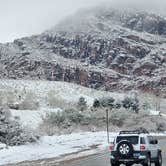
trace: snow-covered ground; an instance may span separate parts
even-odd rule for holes
[[[40,81],[20,80],[12,80],[6,79],[8,80],[0,80],[0,91],[2,91],[7,90],[5,91],[16,93],[16,92],[20,95],[25,95],[25,93],[31,92],[38,97],[38,99],[42,108],[48,106],[46,105],[47,103],[48,96],[51,93],[56,97],[69,103],[72,102],[78,102],[78,100],[80,97],[84,97],[87,101],[88,106],[89,105],[92,105],[95,98],[99,98],[105,96],[111,96],[118,99],[124,97],[124,94],[118,93],[113,93],[104,91],[100,91],[89,88],[83,87],[79,85],[71,83],[62,82],[58,82],[54,81],[53,82],[47,81]]]
[[[46,136],[42,137],[38,143],[21,146],[9,147],[8,149],[4,149],[0,150],[0,165],[11,163],[15,163],[25,161],[29,161],[48,158],[61,157],[59,156],[83,151],[87,151],[87,155],[88,153],[87,149],[88,150],[92,152],[90,153],[95,153],[99,151],[104,150],[108,145],[106,132],[99,132],[93,133],[88,132],[84,133],[77,133],[68,135],[54,136]],[[112,141],[113,139],[116,134],[117,133],[110,133],[110,137]],[[96,149],[91,149],[91,145],[92,147],[94,145],[98,145]]]
[[[75,133],[67,135],[55,136],[45,136],[40,139],[38,143],[25,145],[21,146],[9,147],[8,149],[4,149],[0,150],[0,165],[2,165],[12,163],[16,163],[24,161],[31,161],[40,159],[53,158],[59,157],[72,154],[73,152],[73,159],[75,155],[79,157],[79,156],[83,151],[85,156],[89,154],[94,154],[101,151],[106,149],[109,145],[107,142],[107,136],[106,132],[85,132],[83,133]],[[110,133],[110,142],[112,142],[117,133]],[[152,135],[157,136],[166,136],[166,133],[152,133]],[[94,150],[93,146],[96,147]]]
[[[18,118],[23,126],[31,127],[36,129],[42,121],[42,117],[46,115],[46,113],[53,112],[62,111],[62,109],[56,107],[52,109],[48,104],[48,100],[50,93],[56,98],[66,103],[76,103],[80,97],[84,97],[87,101],[87,103],[90,107],[92,105],[95,98],[99,98],[109,96],[113,97],[118,100],[124,99],[125,94],[107,92],[103,91],[99,91],[92,89],[83,87],[75,84],[60,82],[37,81],[19,80],[0,80],[0,89],[1,95],[5,92],[9,93],[14,98],[15,102],[19,102],[20,98],[24,98],[28,92],[29,93],[32,94],[32,98],[34,97],[39,103],[39,108],[36,110],[11,110],[11,113],[13,116]],[[29,161],[41,159],[58,157],[66,155],[73,153],[78,153],[84,150],[87,155],[88,152],[95,153],[104,149],[108,146],[107,140],[107,136],[106,132],[86,132],[84,133],[74,133],[69,135],[53,136],[43,136],[37,143],[33,144],[29,144],[21,146],[17,146],[1,149],[4,145],[0,146],[0,165],[11,163],[15,163],[24,161],[28,160]],[[110,133],[111,142],[116,133]],[[98,145],[96,149],[90,148],[94,145]],[[5,98],[5,96],[1,96],[1,98]],[[158,135],[157,133],[153,135]],[[8,98],[11,100],[11,97]],[[159,134],[162,136],[163,134]]]
[[[0,97],[4,100],[13,100],[17,103],[18,103],[25,98],[26,94],[31,94],[33,99],[39,103],[39,108],[36,110],[11,110],[11,115],[12,113],[13,117],[18,117],[18,118],[23,126],[28,126],[32,128],[37,128],[42,121],[42,118],[47,114],[45,113],[54,112],[60,111],[62,110],[58,107],[59,103],[60,105],[68,107],[69,104],[76,104],[78,101],[80,97],[84,97],[86,100],[88,105],[91,106],[93,103],[94,99],[99,98],[101,98],[107,96],[111,96],[118,100],[122,99],[124,96],[124,94],[118,93],[114,93],[102,91],[95,90],[90,88],[82,87],[82,86],[70,83],[60,82],[41,81],[21,80],[11,80],[7,79],[9,80],[0,80],[0,92],[1,96]],[[57,107],[55,102],[55,108],[51,108],[48,103],[49,103],[50,98],[54,98],[57,103]],[[9,93],[9,99],[7,99],[7,97]]]
[[[33,99],[39,103],[39,107],[35,110],[11,110],[11,114],[15,117],[20,120],[20,122],[23,126],[27,126],[34,129],[38,128],[38,127],[42,122],[44,116],[48,113],[53,112],[62,111],[64,105],[67,107],[71,104],[76,104],[78,101],[80,97],[84,97],[87,101],[87,103],[90,107],[93,103],[94,99],[103,97],[110,96],[116,99],[117,100],[121,100],[127,95],[132,95],[132,93],[130,94],[116,93],[96,90],[89,88],[84,87],[72,83],[60,82],[41,81],[23,80],[7,80],[3,79],[5,80],[0,80],[0,100],[6,100],[13,100],[17,103],[21,102],[29,92]],[[50,98],[54,98],[53,101],[57,102],[57,107],[55,102],[54,107],[55,108],[53,108],[49,106],[49,102]],[[152,115],[158,115],[159,113],[154,111],[148,112]],[[62,108],[58,108],[59,104]],[[9,99],[7,99],[8,94],[9,95]],[[143,99],[146,97],[142,97]]]
[[[58,109],[54,109],[44,108],[46,109],[35,110],[37,111],[33,110],[34,111],[30,110],[11,110],[11,114],[13,118],[19,118],[17,119],[23,127],[29,127],[33,129],[37,129],[42,122],[43,118],[45,117],[47,113],[54,112],[58,112],[62,111],[61,109],[57,108]]]
[[[151,116],[152,115],[156,116],[160,115],[160,111],[153,110],[149,110]]]

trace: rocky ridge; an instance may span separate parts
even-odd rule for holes
[[[101,89],[109,91],[128,91],[133,89],[137,89],[148,92],[164,95],[166,94],[166,33],[166,18],[150,13],[121,11],[110,9],[105,10],[101,8],[99,9],[94,9],[79,13],[78,15],[67,19],[52,29],[38,36],[33,36],[15,40],[13,43],[1,44],[0,47],[0,78],[25,79],[31,79],[38,80],[38,79],[54,81],[63,81],[76,83],[90,88]]]

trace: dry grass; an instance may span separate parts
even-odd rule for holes
[[[15,103],[17,100],[18,102],[18,99],[16,93],[8,91],[2,90],[0,92],[0,106],[2,106]]]
[[[28,92],[28,94],[27,92],[22,102],[19,103],[19,109],[22,110],[37,110],[39,108],[39,104],[37,96],[32,92]]]
[[[75,107],[74,108],[76,107],[76,103],[68,102],[67,100],[63,99],[57,95],[56,96],[56,92],[52,91],[48,92],[47,96],[49,97],[47,98],[49,107],[54,108],[56,108],[67,109]]]
[[[163,98],[159,96],[155,96],[154,94],[148,93],[139,93],[139,99],[141,104],[148,103],[148,104],[150,107],[150,109],[154,110],[158,110],[162,112],[165,112],[166,108],[166,104],[164,103],[166,103],[166,99]]]

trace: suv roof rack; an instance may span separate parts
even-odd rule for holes
[[[129,131],[121,131],[119,132],[120,136],[122,134],[149,134],[149,132],[147,131],[133,130]]]

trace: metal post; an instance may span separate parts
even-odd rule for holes
[[[106,119],[107,131],[107,138],[108,144],[110,142],[109,139],[109,113],[107,108],[106,111]]]

